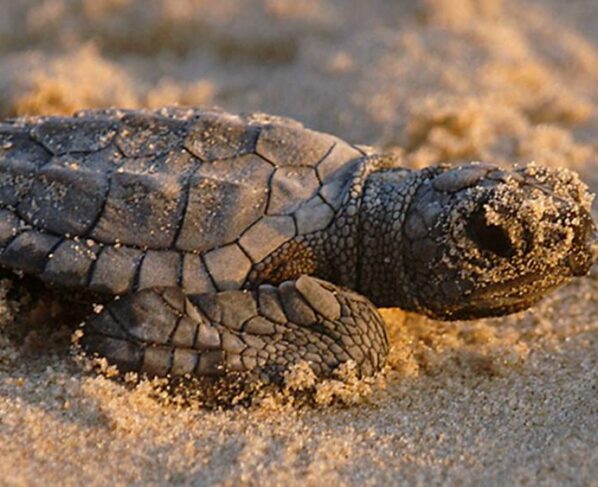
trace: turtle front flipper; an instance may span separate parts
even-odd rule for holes
[[[121,371],[139,371],[152,376],[166,376],[225,377],[245,373],[278,383],[288,368],[303,361],[308,363],[317,376],[326,376],[341,364],[350,360],[356,363],[358,373],[363,376],[371,375],[382,367],[388,351],[388,341],[383,320],[374,306],[365,298],[350,291],[308,276],[303,276],[294,281],[286,281],[277,286],[262,285],[255,291],[229,291],[191,295],[176,287],[146,289],[114,300],[86,323],[82,343],[85,350],[105,357]]]

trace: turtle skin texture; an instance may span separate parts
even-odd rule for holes
[[[480,162],[454,167],[440,165],[417,171],[405,169],[395,155],[378,155],[329,135],[310,130],[293,120],[261,114],[233,115],[217,109],[166,108],[158,110],[96,110],[77,113],[72,117],[41,117],[14,119],[0,123],[0,266],[34,276],[65,293],[82,289],[107,306],[87,319],[82,340],[85,351],[105,357],[122,371],[141,371],[153,376],[225,378],[238,374],[277,382],[291,366],[305,361],[319,377],[329,375],[340,365],[352,360],[361,376],[371,375],[382,368],[390,345],[377,307],[398,307],[441,319],[466,319],[510,313],[527,308],[572,277],[587,275],[594,261],[596,230],[590,214],[591,195],[575,173],[532,165],[507,170]]]

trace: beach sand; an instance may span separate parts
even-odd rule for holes
[[[330,132],[350,141],[402,154],[408,167],[479,160],[503,164],[536,162],[577,170],[593,191],[598,190],[598,8],[596,1],[468,0],[305,0],[23,0],[0,2],[0,115],[67,114],[82,108],[110,106],[217,105],[232,112],[257,110],[296,118],[312,128]],[[20,304],[8,295],[2,298],[0,345],[0,486],[98,485],[598,485],[598,273],[558,290],[532,310],[500,319],[445,324],[395,310],[384,310],[393,342],[387,372],[369,383],[328,382],[319,385],[314,405],[297,405],[289,397],[267,396],[252,407],[212,410],[166,400],[148,383],[133,387],[89,371],[74,361],[69,350],[71,329],[58,323],[42,329],[15,327]],[[3,281],[5,294],[12,283]]]

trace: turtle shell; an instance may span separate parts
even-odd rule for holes
[[[153,111],[94,110],[79,113],[72,117],[21,118],[0,125],[0,265],[39,275],[44,280],[61,285],[88,288],[94,291],[115,294],[156,285],[181,285],[191,292],[240,288],[252,267],[294,237],[322,230],[329,225],[339,207],[342,191],[363,153],[334,136],[309,130],[293,120],[259,114],[237,116],[215,109],[172,108]]]

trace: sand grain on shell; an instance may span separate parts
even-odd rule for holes
[[[411,168],[443,161],[458,163],[476,159],[502,164],[530,162],[575,169],[594,192],[598,189],[598,95],[595,88],[598,80],[598,9],[592,1],[515,0],[401,1],[319,0],[201,1],[25,0],[5,3],[0,28],[0,115],[61,114],[88,107],[181,104],[219,105],[232,112],[254,110],[297,118],[314,129],[326,130],[352,142],[379,146],[402,154]],[[563,289],[529,312],[498,320],[441,323],[393,310],[384,311],[392,339],[389,369],[383,379],[364,385],[330,381],[320,387],[317,407],[299,407],[277,396],[266,397],[257,407],[214,411],[162,401],[147,383],[134,388],[85,371],[68,356],[70,329],[14,329],[19,304],[1,299],[0,370],[0,483],[4,485],[324,485],[505,484],[591,485],[598,476],[598,274],[594,274]]]

